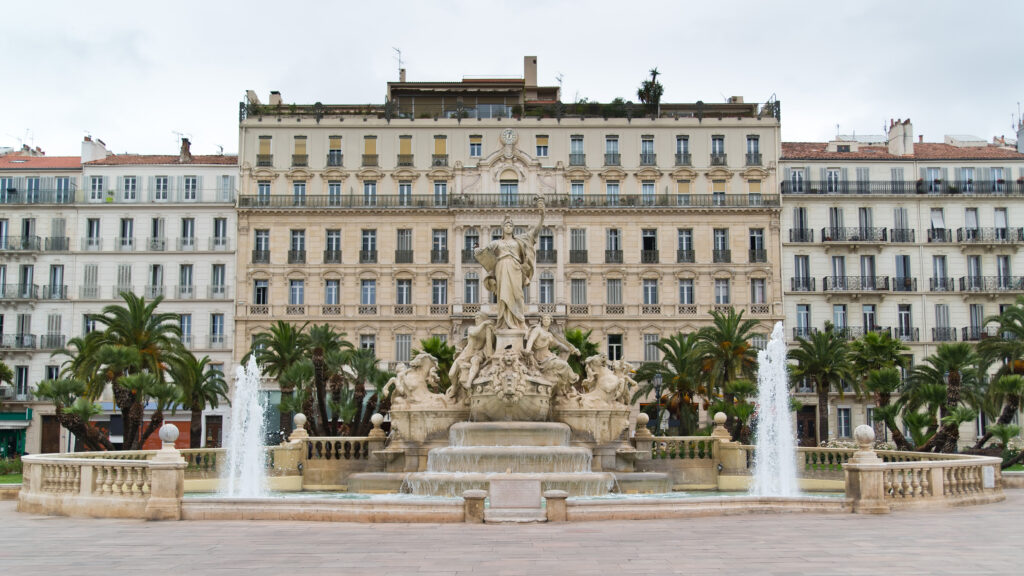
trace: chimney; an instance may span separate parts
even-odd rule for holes
[[[1024,153],[1024,122],[1018,123],[1017,138],[1017,151],[1020,153]]]
[[[102,140],[90,138],[92,136],[85,136],[81,146],[81,163],[85,163],[96,160],[102,159],[112,154],[106,147]]]
[[[406,69],[404,68],[400,68],[400,73],[399,82],[404,83],[406,82]]]
[[[537,87],[537,56],[524,56],[524,85],[528,87]]]
[[[277,106],[282,104],[282,99],[280,91],[270,91],[269,105],[273,106]]]
[[[923,143],[923,135],[919,135],[919,139],[918,143]]]
[[[192,156],[190,150],[190,142],[188,138],[182,138],[181,142],[181,146],[179,158],[179,163],[190,163],[192,160]]]
[[[891,122],[887,137],[887,144],[888,152],[895,156],[906,156],[914,154],[913,129],[910,119],[904,120],[897,119],[895,122]]]

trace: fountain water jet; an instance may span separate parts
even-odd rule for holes
[[[750,492],[756,496],[797,496],[799,492],[796,473],[796,445],[790,410],[787,367],[787,352],[782,323],[778,322],[773,329],[771,338],[765,349],[758,353],[758,403],[757,436],[753,479]]]
[[[254,358],[250,357],[247,367],[238,366],[236,374],[236,379],[231,408],[231,423],[226,451],[227,459],[221,484],[221,494],[228,497],[239,497],[246,498],[267,496],[266,463],[266,455],[264,445],[264,419],[266,408],[265,401],[260,391],[261,372]]]

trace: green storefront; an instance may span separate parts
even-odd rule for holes
[[[0,412],[0,458],[9,458],[15,455],[25,454],[26,432],[32,420],[32,409],[27,407],[24,411],[14,412]]]

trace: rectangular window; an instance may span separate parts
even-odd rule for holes
[[[613,154],[617,155],[619,153],[618,136],[606,136],[606,141],[605,154]]]
[[[102,200],[104,197],[104,181],[102,176],[92,176],[90,182],[90,200]]]
[[[375,252],[377,249],[377,231],[374,229],[363,229],[361,235],[361,250],[365,252]]]
[[[571,304],[578,305],[587,304],[587,280],[582,278],[573,278],[571,281]]]
[[[412,202],[411,195],[412,197],[412,186],[411,181],[400,181],[398,189],[399,195],[398,201],[400,206],[411,206]]]
[[[726,202],[725,194],[726,192],[726,180],[712,180],[712,197],[713,205],[718,206],[724,206]]]
[[[586,229],[582,228],[574,228],[570,230],[570,249],[573,251],[587,251]]]
[[[694,304],[694,279],[679,279],[679,304],[690,305]]]
[[[641,182],[641,198],[643,205],[652,206],[656,204],[655,193],[655,183],[651,180],[646,180]]]
[[[304,280],[293,279],[289,281],[289,305],[300,305],[304,304]]]
[[[437,305],[447,305],[447,279],[432,279],[432,304]]]
[[[512,180],[501,180],[500,183],[499,196],[501,206],[516,206],[518,203],[518,181]]]
[[[539,302],[541,304],[554,304],[554,279],[549,277],[547,278],[541,277],[538,290]]]
[[[183,182],[183,199],[187,201],[193,201],[198,199],[198,177],[194,176],[185,176]]]
[[[715,228],[717,229],[713,229],[713,249],[716,251],[725,251],[729,249],[728,229]]]
[[[837,409],[837,436],[844,438],[848,438],[852,436],[851,425],[851,408],[845,408],[841,407]]]
[[[575,205],[581,205],[584,201],[584,182],[581,180],[573,180],[570,184],[570,196],[571,202]]]
[[[270,248],[269,244],[270,236],[270,230],[261,230],[257,229],[254,233],[254,250],[263,252],[267,252]]]
[[[412,279],[398,279],[396,282],[396,305],[411,305],[412,301],[411,295],[412,283]]]
[[[717,135],[712,137],[711,145],[711,153],[714,155],[720,155],[724,154],[724,136]]]
[[[325,281],[324,298],[324,304],[329,305],[337,305],[340,301],[340,281],[335,279],[329,279]]]
[[[124,176],[122,182],[123,200],[129,201],[133,201],[137,199],[137,180],[135,176]]]
[[[680,206],[686,206],[691,204],[691,180],[678,180],[676,183],[676,204]]]
[[[342,182],[333,180],[328,182],[328,206],[342,206]]]
[[[656,345],[660,339],[658,334],[643,334],[644,350],[644,362],[660,362],[660,351]]]
[[[471,277],[468,273],[464,283],[464,304],[479,304],[479,281],[474,272]]]
[[[606,190],[606,201],[608,206],[618,206],[620,201],[620,189],[618,181],[610,180],[607,181],[605,186]]]
[[[447,181],[434,181],[434,206],[440,207],[447,206]]]
[[[617,251],[621,250],[621,230],[616,228],[611,228],[606,230],[606,250],[611,251]]]
[[[608,334],[608,350],[607,354],[608,360],[615,361],[622,359],[623,347],[623,334]]]
[[[802,168],[791,168],[789,174],[789,188],[792,193],[804,193],[805,174],[805,170]]]
[[[478,135],[470,135],[469,140],[469,145],[470,157],[480,157],[482,154],[482,136]]]
[[[342,137],[338,135],[332,135],[328,137],[328,157],[327,162],[328,166],[342,166],[343,162],[342,143]]]
[[[269,181],[262,180],[257,182],[257,205],[266,206],[270,204],[271,187],[271,182]]]
[[[366,180],[363,184],[363,206],[377,206],[377,182],[373,180]]]
[[[341,230],[335,229],[326,229],[325,248],[326,250],[332,252],[341,252]]]
[[[802,337],[807,337],[810,333],[810,323],[811,319],[810,314],[810,304],[797,304],[796,311],[797,309],[796,321],[797,319],[796,335]]]
[[[226,283],[226,268],[225,264],[213,264],[211,267],[211,284],[214,297],[223,297]]]
[[[751,281],[751,304],[762,304],[766,303],[766,279],[762,278],[753,278]]]
[[[608,279],[606,282],[606,305],[622,305],[622,279]]]
[[[659,303],[658,294],[658,279],[643,279],[642,289],[643,291],[643,303],[646,305],[655,305]]]
[[[873,331],[877,326],[877,309],[875,304],[864,304],[862,307],[863,326],[865,331]]]
[[[191,314],[181,314],[179,317],[179,327],[181,334],[181,342],[186,345],[190,345],[192,342],[192,318]]]
[[[690,228],[679,228],[677,231],[677,250],[684,252],[693,252],[693,230]]]
[[[548,136],[544,135],[537,135],[536,138],[536,157],[548,157]]]
[[[730,303],[730,281],[726,278],[716,278],[714,284],[714,290],[715,304],[720,305],[725,305]]]
[[[269,302],[269,281],[264,279],[254,280],[254,305],[266,306]]]
[[[844,331],[848,327],[847,304],[833,304],[833,324],[836,329],[840,331]]]
[[[376,305],[376,280],[372,279],[362,279],[360,285],[360,305]]]
[[[306,245],[306,239],[305,230],[291,230],[290,235],[291,239],[290,250],[298,252],[299,251],[305,251]]]
[[[408,362],[411,358],[411,340],[412,338],[410,334],[396,334],[395,351],[395,362]]]
[[[302,206],[306,205],[306,181],[293,181],[293,206]]]
[[[360,337],[360,349],[368,350],[375,353],[375,335],[371,334],[361,334]]]
[[[224,331],[225,327],[224,318],[224,314],[220,313],[215,313],[210,316],[211,339],[211,343],[216,344],[224,344]]]

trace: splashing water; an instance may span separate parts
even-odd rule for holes
[[[799,494],[796,472],[796,448],[790,406],[786,357],[787,352],[782,323],[778,322],[773,329],[771,338],[765,349],[758,353],[758,403],[757,436],[753,480],[750,494],[757,496],[795,496]]]
[[[255,359],[251,357],[246,367],[238,366],[236,374],[236,379],[231,409],[231,424],[227,443],[225,472],[221,482],[221,492],[222,496],[246,498],[267,496],[266,459],[264,443],[264,417],[266,406],[260,390],[261,373]]]

